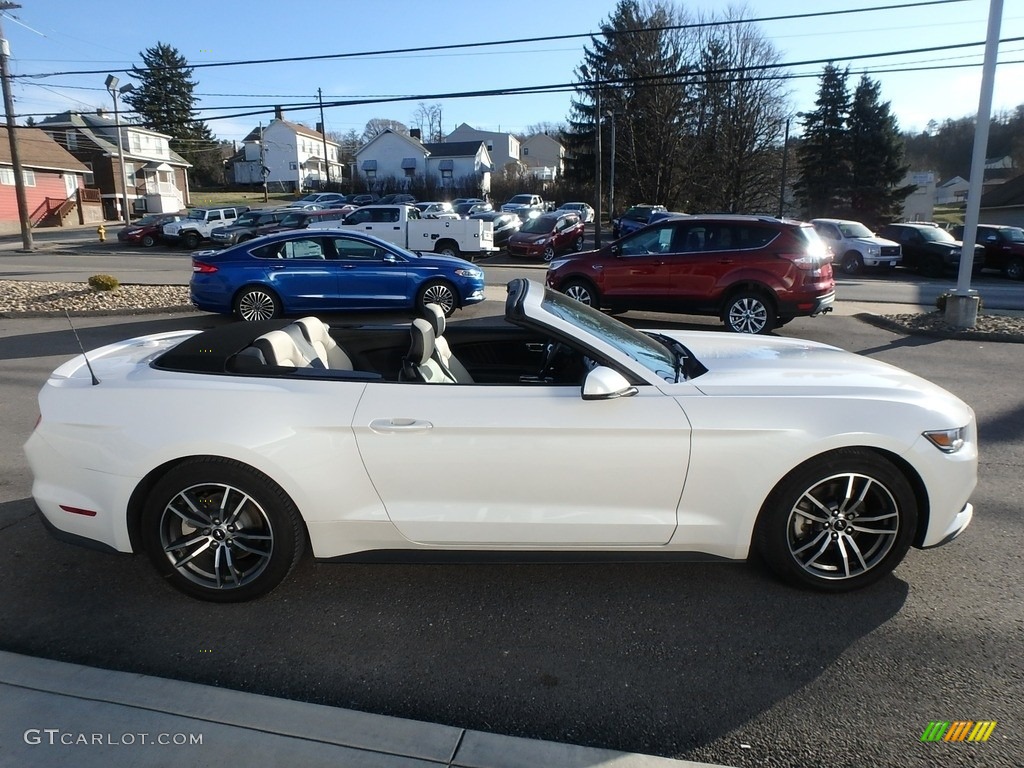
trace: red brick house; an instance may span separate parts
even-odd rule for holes
[[[91,207],[87,201],[83,209],[82,193],[87,167],[56,142],[45,132],[37,128],[18,127],[16,134],[23,173],[29,218],[33,227],[85,223],[93,221],[89,208],[98,217],[99,203],[97,198]],[[20,232],[20,221],[17,203],[15,180],[7,127],[0,126],[0,234]]]

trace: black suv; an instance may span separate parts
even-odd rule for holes
[[[246,241],[265,234],[288,214],[293,213],[295,209],[285,208],[277,209],[251,210],[239,216],[234,223],[226,227],[217,228],[211,231],[209,239],[217,245],[230,246]]]
[[[942,277],[947,271],[955,271],[959,269],[961,255],[962,243],[945,230],[933,224],[915,223],[888,224],[878,233],[880,237],[894,241],[902,246],[902,266],[916,269],[919,273],[933,277]],[[985,252],[983,246],[976,246],[972,268],[975,273],[984,267]]]
[[[976,243],[985,249],[985,267],[999,270],[1007,277],[1017,280],[1024,279],[1024,229],[1019,227],[1004,225],[978,224],[976,234]],[[962,240],[964,226],[960,225],[953,230],[954,236]]]

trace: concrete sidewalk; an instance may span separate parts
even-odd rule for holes
[[[72,765],[78,768],[107,768],[113,765],[131,765],[137,768],[184,766],[191,768],[222,765],[370,768],[437,768],[443,766],[482,768],[697,768],[706,764],[505,736],[282,699],[131,673],[103,670],[0,651],[0,765],[22,767]]]

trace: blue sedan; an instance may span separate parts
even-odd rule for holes
[[[411,252],[377,238],[350,230],[289,230],[259,238],[222,250],[197,251],[192,254],[193,271],[190,286],[192,304],[202,311],[236,315],[244,321],[259,321],[292,314],[354,310],[415,309],[429,303],[438,304],[446,313],[484,300],[484,272],[469,261],[449,256]]]

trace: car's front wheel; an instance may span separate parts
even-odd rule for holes
[[[186,248],[193,250],[197,249],[201,243],[201,237],[195,232],[185,233],[182,239],[182,241]]]
[[[576,252],[581,252],[584,248],[584,238],[582,235],[574,241],[573,248]]]
[[[739,333],[757,334],[768,333],[775,327],[776,320],[774,307],[761,294],[754,292],[742,292],[729,299],[723,311],[723,320],[727,328],[731,331]]]
[[[195,458],[173,467],[153,488],[146,500],[141,519],[141,533],[144,546],[157,571],[175,588],[191,597],[218,602],[239,602],[262,596],[277,586],[289,573],[304,552],[306,539],[300,515],[288,495],[267,477],[235,461],[222,458]]]
[[[1018,280],[1024,279],[1024,259],[1018,257],[1014,257],[1007,261],[1004,271],[1005,276],[1011,279]]]
[[[789,473],[769,495],[761,511],[755,533],[755,548],[772,570],[790,582],[827,591],[839,592],[864,587],[891,572],[907,553],[915,534],[918,516],[917,500],[909,482],[902,472],[888,460],[868,449],[843,449],[809,460]]]
[[[570,298],[592,307],[596,309],[600,309],[600,299],[597,290],[590,284],[583,280],[574,280],[569,281],[562,287],[561,291]]]
[[[239,292],[235,300],[234,309],[236,316],[240,319],[246,321],[258,321],[274,319],[280,317],[282,313],[282,308],[280,300],[276,294],[271,290],[261,286],[250,286]]]
[[[854,275],[860,273],[864,267],[861,255],[854,250],[845,254],[842,259],[840,266],[843,273],[849,275]]]
[[[147,234],[142,237],[141,242],[143,246],[148,248],[156,245],[156,240],[155,235]]]
[[[457,307],[456,292],[450,284],[442,280],[431,280],[421,288],[417,302],[421,312],[425,312],[426,304],[436,304],[441,308],[446,317],[451,315]]]
[[[553,244],[549,244],[544,248],[543,255],[543,259],[545,262],[549,262],[553,259],[556,254],[555,248]]]

